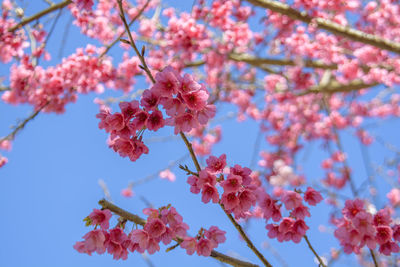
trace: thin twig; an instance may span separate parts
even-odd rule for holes
[[[221,207],[232,223],[245,241],[247,245],[255,254],[263,263],[264,265],[268,267],[273,267],[257,249],[248,237],[242,228],[236,221],[231,214],[226,211],[223,205],[224,204],[220,204]]]
[[[371,249],[369,249],[370,254],[373,260],[374,264],[375,267],[379,267],[376,257],[373,250]]]
[[[50,102],[48,102],[34,112],[28,117],[22,121],[19,125],[17,125],[11,133],[4,137],[0,139],[0,143],[1,142],[5,140],[13,140],[18,132],[22,130],[26,125],[27,123],[35,118]]]
[[[117,0],[118,2],[119,9],[120,13],[120,17],[124,25],[129,38],[130,44],[135,51],[140,60],[142,64],[142,68],[146,73],[153,83],[155,83],[155,80],[150,71],[146,63],[143,55],[139,51],[135,43],[131,33],[130,30],[128,23],[127,23],[123,8],[122,4],[122,0]]]
[[[61,9],[68,5],[68,4],[72,3],[72,0],[64,0],[64,1],[57,4],[52,5],[45,9],[29,17],[24,19],[19,23],[9,29],[10,32],[13,32],[18,29],[29,23],[46,15],[56,10]]]
[[[105,50],[100,54],[99,58],[103,57],[123,36],[126,32],[126,30],[124,30],[116,39],[106,46],[105,45]],[[148,0],[138,13],[130,22],[128,25],[128,28],[141,16],[149,4],[150,2],[150,0]]]
[[[189,151],[190,155],[198,173],[201,171],[201,168],[199,163],[193,150],[192,145],[188,140],[184,133],[182,132],[180,132],[181,137],[183,140],[186,146]]]
[[[320,264],[320,266],[327,267],[323,261],[312,246],[307,236],[308,235],[304,235],[304,238],[308,245],[308,246],[310,249],[314,254],[318,260]]]

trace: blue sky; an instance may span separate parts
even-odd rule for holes
[[[77,103],[68,105],[66,113],[61,115],[41,114],[17,136],[11,152],[0,152],[9,158],[9,163],[0,170],[0,234],[2,242],[0,246],[0,267],[93,266],[149,266],[140,254],[130,254],[128,261],[114,261],[109,254],[89,256],[77,253],[72,247],[90,228],[85,227],[83,220],[93,209],[99,207],[96,202],[105,196],[98,183],[98,179],[104,179],[116,204],[138,215],[146,205],[143,198],[157,207],[172,203],[190,227],[190,233],[195,234],[199,228],[217,225],[227,232],[227,242],[218,247],[218,251],[260,264],[238,235],[218,205],[200,203],[200,195],[190,194],[185,173],[176,167],[172,169],[178,177],[175,183],[157,179],[134,188],[136,196],[128,200],[120,195],[120,190],[127,186],[128,182],[138,180],[156,172],[187,153],[185,146],[180,139],[149,143],[150,154],[133,163],[121,157],[106,146],[107,135],[97,127],[98,121],[95,116],[98,112],[98,106],[92,102],[96,94],[79,95]],[[254,121],[238,122],[234,119],[222,121],[223,138],[213,151],[216,156],[226,152],[229,165],[240,164],[246,166],[250,164],[258,128]],[[282,266],[269,249],[263,248],[263,244],[266,240],[284,259],[291,266],[298,266],[299,261],[308,266],[313,266],[313,255],[304,242],[297,245],[290,243],[279,243],[267,237],[264,222],[251,220],[248,231],[255,244],[275,266]],[[330,247],[338,247],[338,242],[329,234],[319,232],[318,227],[327,223],[328,216],[326,206],[322,205],[311,209],[312,218],[306,219],[311,228],[307,234],[321,255],[328,255]],[[154,266],[220,266],[220,263],[210,258],[188,255],[178,248],[168,253],[162,252],[149,257]],[[11,132],[9,127],[30,114],[31,106],[11,106],[0,102],[0,137]],[[342,134],[345,150],[350,154],[350,161],[358,186],[366,176],[358,142],[349,132]],[[312,180],[318,180],[323,173],[319,166],[321,157],[326,156],[319,142],[314,142],[305,151],[304,173]],[[57,64],[57,55],[65,27],[70,18],[66,9],[58,24],[58,29],[51,38],[48,47],[54,58],[47,64]],[[398,146],[398,119],[381,123],[374,132],[388,142]],[[63,55],[68,55],[87,43],[88,39],[82,37],[76,27],[72,25]],[[381,145],[375,144],[368,149],[372,162],[381,163],[388,153]],[[28,1],[27,15],[33,14],[45,6],[44,1]],[[173,128],[167,127],[155,134],[146,132],[145,140],[155,136],[173,136]],[[185,10],[191,7],[191,1],[164,1]],[[385,181],[378,181],[383,206],[385,202],[384,196],[390,187]],[[334,266],[348,266],[354,263],[354,259],[350,256]],[[225,104],[216,117],[222,117],[225,112],[237,110]],[[9,65],[0,65],[0,76],[7,76]],[[121,50],[116,46],[112,51],[112,55],[120,56]],[[268,148],[263,141],[261,148]],[[185,164],[193,166],[188,159]],[[167,249],[162,245],[161,250]]]

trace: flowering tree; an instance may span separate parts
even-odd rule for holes
[[[149,255],[182,249],[187,254],[210,258],[234,266],[286,266],[285,258],[293,252],[273,248],[279,243],[294,250],[304,246],[319,266],[328,266],[335,262],[344,264],[348,260],[363,266],[399,266],[400,223],[399,150],[384,138],[385,131],[371,125],[381,126],[383,120],[400,117],[400,95],[395,92],[400,82],[400,6],[398,1],[311,1],[235,0],[193,1],[191,8],[183,12],[158,0],[67,0],[57,3],[50,2],[40,11],[28,16],[18,1],[3,0],[0,22],[0,58],[6,74],[1,89],[3,103],[30,106],[34,111],[0,139],[0,149],[9,150],[17,134],[31,121],[42,113],[68,114],[67,104],[76,102],[83,94],[99,94],[93,101],[100,106],[96,117],[99,129],[108,135],[107,146],[133,165],[142,165],[156,174],[129,183],[120,193],[127,198],[134,197],[134,187],[160,177],[182,185],[199,206],[216,207],[225,215],[223,222],[203,213],[199,230],[191,225],[196,223],[176,207],[176,193],[168,194],[158,184],[146,193],[147,207],[138,213],[124,208],[111,201],[107,184],[101,183],[105,196],[87,212],[84,222],[88,228],[82,240],[70,245],[78,252],[90,255],[107,253],[115,260],[125,260],[135,254]],[[74,24],[89,43],[59,61],[50,59],[55,56],[48,40],[57,30],[57,21],[66,9]],[[164,151],[162,157],[173,161],[167,166],[158,164],[158,158],[146,166],[141,160],[157,156],[149,144],[159,132],[182,140],[174,145],[184,147],[186,155],[177,160]],[[246,133],[257,132],[255,140],[248,136],[239,136],[223,124],[232,117],[243,124],[250,120],[254,128],[245,129]],[[256,144],[243,152],[253,156],[249,166],[236,160],[230,149],[246,140]],[[237,237],[227,238],[228,229],[239,235],[243,251],[247,248],[252,255],[251,259],[230,253],[228,249]],[[324,225],[333,240],[332,248],[326,249],[317,236],[317,224]],[[352,161],[355,146],[361,147],[363,164]],[[158,208],[151,205],[152,197],[166,193],[163,203]],[[6,157],[0,155],[0,173],[12,164]],[[311,160],[307,160],[307,153],[316,143],[319,151]],[[264,240],[264,248],[252,240],[251,231]],[[235,143],[224,144],[224,138],[236,138]],[[296,261],[301,266],[310,266],[315,263]],[[375,165],[370,158],[370,151],[377,156]],[[111,49],[124,52],[112,57]],[[357,170],[364,165],[367,174],[362,174]],[[395,120],[388,131],[397,130]],[[247,227],[253,221],[258,223],[255,227]]]

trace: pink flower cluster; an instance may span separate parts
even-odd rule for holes
[[[153,87],[143,92],[140,101],[134,100],[130,102],[121,102],[119,105],[121,112],[111,113],[109,108],[102,106],[100,113],[95,116],[100,119],[99,128],[104,129],[110,134],[109,145],[112,148],[123,157],[129,157],[131,161],[136,161],[143,153],[148,154],[148,147],[141,141],[143,132],[146,128],[152,131],[158,130],[166,125],[175,126],[174,133],[184,132],[188,132],[197,127],[207,124],[208,120],[215,115],[215,106],[206,104],[209,95],[204,85],[197,83],[190,74],[186,74],[182,78],[176,70],[171,67],[167,67],[163,71],[156,74],[155,78],[156,82]],[[159,104],[165,109],[165,113],[170,117],[164,118],[164,114],[159,109]]]
[[[225,179],[224,178],[223,172],[226,165],[226,155],[223,154],[219,157],[211,156],[206,160],[207,163],[207,167],[199,172],[198,176],[193,175],[188,178],[187,182],[191,185],[190,190],[192,193],[197,194],[201,192],[202,196],[202,202],[206,203],[210,202],[223,204],[226,211],[230,213],[234,212],[235,218],[247,218],[250,214],[249,209],[256,204],[256,192],[257,186],[253,183],[253,179],[250,175],[252,171],[248,168],[237,165],[230,168]],[[217,188],[217,183],[223,190],[221,198]]]
[[[312,206],[314,206],[323,200],[322,195],[311,187],[308,187],[302,197],[300,193],[295,191],[283,191],[280,196],[280,200],[288,211],[290,211],[290,216],[282,218],[280,210],[280,205],[277,204],[278,201],[273,199],[270,195],[263,193],[261,201],[259,205],[263,215],[262,216],[268,221],[271,217],[274,222],[281,222],[278,224],[267,224],[265,228],[269,231],[267,235],[271,238],[277,238],[278,242],[291,241],[298,244],[309,228],[304,221],[305,217],[310,217],[309,208],[303,205],[303,200]]]
[[[90,255],[95,252],[102,254],[107,251],[116,260],[121,259],[126,260],[128,256],[128,252],[138,251],[140,253],[148,252],[149,254],[153,254],[160,249],[159,243],[161,242],[165,245],[171,244],[172,240],[180,242],[180,246],[185,249],[190,256],[197,250],[198,255],[209,256],[212,250],[225,241],[225,232],[214,226],[207,230],[201,229],[195,238],[187,236],[188,225],[184,223],[181,215],[173,207],[169,206],[158,209],[148,208],[143,210],[144,214],[148,215],[147,220],[142,229],[134,229],[127,235],[121,227],[121,224],[112,229],[109,229],[109,221],[112,215],[109,210],[100,210],[94,209],[92,213],[85,219],[87,225],[91,225],[100,226],[100,229],[96,229],[89,232],[83,236],[84,241],[77,242],[74,247],[79,253],[85,253]]]
[[[65,112],[65,105],[71,102],[75,102],[77,98],[77,93],[81,93],[86,94],[90,92],[103,92],[104,88],[102,84],[113,78],[114,71],[110,61],[105,58],[100,59],[95,55],[100,53],[99,49],[89,44],[85,49],[77,49],[76,53],[63,60],[61,64],[45,69],[39,66],[35,66],[26,55],[18,65],[11,66],[10,83],[11,91],[6,91],[2,96],[3,100],[8,103],[15,104],[28,103],[39,109],[48,102],[43,111],[61,113]]]
[[[5,139],[5,140],[0,141],[0,150],[7,150],[7,151],[11,150],[11,143],[10,141]],[[0,168],[3,167],[6,163],[7,165],[8,159],[0,154]]]
[[[181,238],[185,237],[189,226],[183,222],[182,216],[178,214],[175,208],[169,206],[158,209],[144,209],[144,214],[148,215],[147,221],[143,228],[144,229],[134,229],[128,236],[127,249],[132,252],[137,251],[142,253],[146,250],[149,254],[153,254],[160,249],[159,243],[161,242],[165,245],[169,244],[173,240],[179,237]]]
[[[192,255],[195,251],[200,256],[210,256],[213,249],[219,246],[217,245],[225,242],[226,238],[225,236],[226,232],[221,230],[216,226],[210,226],[209,230],[201,229],[196,237],[185,237],[180,244],[181,247],[185,249],[188,255]]]
[[[7,63],[11,61],[13,57],[22,57],[24,53],[23,49],[30,45],[26,41],[26,37],[24,33],[24,30],[20,29],[10,33],[9,29],[16,25],[16,22],[12,19],[7,18],[9,12],[13,9],[13,4],[9,1],[2,1],[2,12],[0,18],[0,62]]]
[[[215,128],[208,129],[207,130],[205,126],[199,128],[195,128],[189,133],[194,139],[192,142],[193,149],[196,155],[201,156],[211,155],[210,154],[213,146],[221,140],[221,127],[219,126],[213,127]]]
[[[342,210],[343,218],[333,220],[337,228],[334,233],[335,236],[343,247],[345,253],[349,254],[353,252],[359,254],[364,245],[373,250],[379,245],[379,252],[387,256],[392,254],[400,252],[400,248],[397,242],[400,242],[400,224],[392,224],[391,213],[388,208],[381,209],[374,215],[368,212],[365,208],[364,202],[359,199],[349,200],[345,201],[345,206]]]

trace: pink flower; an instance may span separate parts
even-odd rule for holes
[[[93,4],[93,0],[73,0],[73,2],[75,2],[78,8],[82,9],[82,8],[87,10],[91,10],[94,3]]]
[[[222,195],[221,202],[224,206],[227,211],[231,210],[235,208],[239,205],[240,202],[238,196],[237,198],[236,193],[231,193],[225,194],[225,193]]]
[[[206,125],[209,120],[215,116],[216,112],[216,107],[217,106],[209,104],[211,105],[206,105],[202,110],[198,111],[197,115],[197,119],[200,124],[202,125]]]
[[[353,223],[355,228],[359,232],[364,235],[369,235],[374,236],[376,231],[375,232],[375,228],[373,225],[373,218],[371,214],[367,212],[363,211],[361,211],[356,214],[356,215],[352,220]]]
[[[394,188],[386,195],[390,202],[393,207],[397,207],[400,206],[400,189],[396,188]]]
[[[296,208],[291,212],[291,216],[296,218],[298,219],[302,219],[302,221],[305,217],[309,217],[312,215],[310,215],[308,207],[301,205],[300,206]]]
[[[157,218],[153,219],[153,218],[148,220],[143,229],[148,232],[151,237],[154,238],[160,237],[166,230],[166,226],[165,225],[160,219]]]
[[[400,224],[395,224],[397,225],[392,226],[393,235],[393,239],[399,242],[400,242]]]
[[[12,146],[11,141],[6,139],[5,139],[1,141],[0,142],[0,149],[10,151]]]
[[[215,174],[218,173],[222,173],[222,172],[226,165],[226,154],[223,154],[218,158],[214,156],[210,156],[206,161],[207,165],[206,169],[211,173]]]
[[[394,242],[390,241],[386,243],[381,245],[379,249],[379,252],[387,256],[390,256],[392,252],[397,253],[400,251],[400,249],[399,245]]]
[[[132,129],[134,131],[142,129],[146,124],[147,120],[149,116],[150,115],[146,112],[144,111],[140,111],[136,113],[134,119],[130,125],[130,126]]]
[[[108,132],[114,131],[118,131],[122,130],[125,126],[125,121],[124,116],[120,113],[117,112],[109,116],[105,119],[105,123],[106,121],[108,128],[107,126],[106,131],[110,131]]]
[[[152,238],[152,239],[149,240],[149,244],[148,245],[147,250],[150,255],[154,254],[155,252],[160,250],[160,248],[159,244],[156,240]]]
[[[129,188],[126,188],[122,189],[121,194],[123,196],[129,198],[129,197],[133,197],[134,194],[132,189],[128,187]]]
[[[93,212],[88,216],[90,219],[92,223],[92,225],[100,225],[101,229],[103,229],[105,230],[109,228],[109,221],[112,216],[111,212],[108,210],[107,209],[103,210],[93,209]]]
[[[308,187],[305,193],[304,194],[304,200],[310,205],[314,206],[323,200],[323,199],[320,193],[313,189],[314,188]]]
[[[197,186],[201,187],[205,184],[207,183],[213,186],[216,184],[216,179],[215,175],[214,175],[210,173],[206,170],[201,170],[199,173],[198,181],[197,182]]]
[[[306,224],[302,219],[295,221],[292,227],[293,231],[299,235],[304,236],[309,228]]]
[[[207,183],[203,185],[202,190],[202,202],[204,203],[208,203],[211,199],[213,203],[218,203],[219,199],[219,195],[217,189],[212,185],[208,183]]]
[[[364,205],[363,201],[359,199],[354,199],[356,200],[346,200],[345,204],[345,208],[342,210],[342,214],[348,218],[350,219],[354,218],[357,214],[359,212],[363,210],[364,210]]]
[[[175,135],[182,131],[183,132],[188,132],[192,130],[193,128],[197,128],[199,124],[198,123],[198,122],[193,115],[187,112],[183,114],[176,116],[177,117],[167,119],[167,124],[172,126],[173,125],[175,126],[174,131]]]
[[[148,118],[146,122],[146,126],[149,130],[156,131],[164,126],[165,123],[161,111],[157,110],[158,111],[153,111]]]
[[[376,228],[376,233],[375,238],[378,244],[382,245],[383,244],[390,241],[392,238],[392,229],[388,226],[379,226],[377,227]]]
[[[195,238],[191,237],[185,237],[183,242],[180,243],[180,246],[185,249],[186,249],[186,253],[189,255],[193,255],[197,248],[197,243]]]
[[[85,240],[85,247],[87,251],[92,252],[97,252],[98,254],[102,254],[104,253],[106,249],[104,245],[106,238],[105,232],[102,230],[94,230],[89,232],[83,237]]]
[[[302,205],[302,197],[297,193],[293,191],[286,191],[285,193],[284,191],[282,198],[281,196],[281,201],[285,204],[285,208],[288,210],[296,208]]]
[[[160,178],[164,179],[168,179],[170,182],[174,182],[176,179],[176,178],[175,174],[168,169],[165,170],[160,172],[159,174]]]
[[[156,82],[152,89],[153,90],[157,92],[162,96],[169,97],[177,93],[179,88],[180,88],[179,75],[173,67],[167,66],[163,71],[156,74],[155,78]]]
[[[242,177],[238,175],[229,174],[226,180],[224,180],[221,184],[222,188],[223,186],[224,192],[226,194],[234,192],[238,192],[239,190],[242,186]]]
[[[240,191],[238,196],[239,198],[239,205],[242,212],[246,212],[250,210],[250,208],[256,204],[256,200],[257,200],[256,196],[254,193],[254,191],[248,189],[244,189],[246,190]]]
[[[187,182],[190,186],[191,184],[190,191],[191,192],[195,194],[197,194],[201,191],[201,187],[198,184],[198,180],[199,180],[197,176],[189,176],[187,180]]]
[[[138,229],[134,230],[133,230],[130,235],[130,240],[134,243],[138,243],[140,248],[143,249],[147,249],[147,247],[149,243],[150,237],[148,233],[144,230]]]
[[[139,102],[136,100],[134,100],[130,102],[120,102],[119,105],[120,108],[122,113],[126,119],[130,119],[140,110],[139,107]]]
[[[386,225],[388,226],[391,222],[392,221],[391,217],[391,213],[389,208],[385,208],[380,210],[375,214],[373,219],[375,227],[376,226],[382,225]]]
[[[215,247],[217,247],[217,245],[225,242],[226,241],[226,237],[225,236],[226,232],[221,230],[216,226],[211,226],[208,231],[207,229],[204,233],[207,238],[215,243]]]
[[[158,93],[153,90],[145,90],[142,95],[142,97],[140,101],[140,103],[147,111],[156,109],[160,100]]]
[[[211,252],[213,248],[213,242],[207,239],[201,238],[198,242],[196,246],[196,250],[198,255],[201,256],[205,256],[207,257],[211,255]]]
[[[182,95],[182,97],[189,109],[193,110],[198,111],[202,110],[206,105],[207,104],[207,100],[209,96],[208,92],[204,89],[203,90],[193,91]]]
[[[127,252],[126,246],[121,245],[127,240],[128,240],[128,236],[126,235],[122,229],[117,227],[118,228],[114,228],[109,231],[109,236],[110,238],[106,241],[105,245],[107,249],[107,252],[113,255],[113,259],[117,260],[120,259],[126,260],[128,255]]]
[[[4,166],[8,161],[8,159],[0,154],[0,168]]]
[[[186,73],[182,79],[181,82],[181,86],[179,89],[180,92],[184,94],[187,93],[200,90],[203,87],[193,79],[193,76],[187,73]]]

